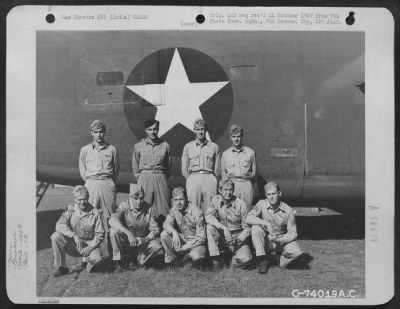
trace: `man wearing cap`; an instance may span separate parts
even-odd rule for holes
[[[217,178],[220,172],[220,156],[219,147],[214,143],[206,139],[207,127],[206,122],[202,119],[197,119],[194,123],[194,132],[196,136],[195,140],[188,143],[184,146],[182,157],[182,173],[186,180],[186,185],[189,201],[194,205],[200,206],[204,214],[205,213],[212,197],[217,194]]]
[[[136,184],[131,184],[129,199],[120,203],[116,213],[112,215],[109,221],[110,229],[110,237],[113,250],[113,259],[115,262],[115,269],[118,273],[124,268],[129,268],[130,259],[135,265],[142,266],[149,262],[157,256],[163,256],[164,254],[162,246],[159,239],[160,231],[157,223],[155,220],[154,209],[144,201],[144,193],[143,188]]]
[[[181,187],[175,187],[172,192],[172,207],[163,225],[164,230],[161,234],[161,241],[165,251],[165,263],[173,267],[177,264],[179,255],[181,256],[185,254],[191,259],[194,267],[201,268],[207,251],[206,246],[206,237],[204,217],[203,214],[199,208],[188,201],[185,189]]]
[[[230,135],[232,146],[223,152],[221,159],[221,178],[230,178],[234,182],[235,188],[234,195],[242,199],[250,210],[253,202],[254,194],[252,183],[256,174],[256,167],[255,152],[250,148],[243,145],[243,129],[235,124],[230,127]]]
[[[119,171],[119,161],[116,148],[105,141],[106,127],[101,121],[95,119],[90,126],[93,142],[81,148],[79,159],[79,169],[81,177],[85,182],[85,185],[89,192],[89,203],[102,211],[104,228],[108,231],[107,220],[115,210],[116,206],[116,189],[115,184]]]
[[[280,261],[279,263],[281,267],[285,268],[296,259],[300,257],[303,253],[295,240],[297,239],[297,230],[295,218],[293,211],[289,205],[280,200],[282,193],[278,185],[274,182],[269,182],[264,186],[266,198],[265,200],[260,200],[249,213],[247,217],[247,222],[251,227],[252,239],[256,252],[256,257],[259,267],[259,273],[266,273],[268,269],[273,256],[279,257]]]
[[[167,215],[169,211],[169,202],[170,196],[167,179],[168,174],[171,166],[170,151],[170,145],[158,137],[159,125],[159,120],[151,119],[144,122],[146,137],[136,144],[134,146],[132,161],[132,168],[134,176],[137,180],[137,182],[144,190],[144,199],[148,204],[153,205],[155,214],[158,217]]]
[[[251,264],[252,260],[252,255],[249,246],[250,227],[246,224],[246,217],[248,213],[248,209],[244,201],[234,195],[234,183],[229,179],[225,179],[220,180],[218,188],[219,195],[213,197],[210,206],[207,211],[205,218],[207,225],[207,236],[209,253],[215,270],[219,269],[224,265],[221,255],[223,252],[232,255],[232,267],[245,268]]]
[[[89,196],[88,190],[83,186],[80,185],[75,187],[73,191],[74,199],[74,204],[68,206],[56,224],[56,231],[52,234],[51,239],[54,257],[54,265],[56,270],[52,276],[57,277],[63,275],[69,272],[66,264],[65,257],[66,253],[72,256],[83,256],[82,263],[77,267],[75,267],[75,271],[81,271],[85,266],[89,273],[94,266],[107,257],[100,249],[100,245],[104,239],[105,233],[99,211],[88,202]]]

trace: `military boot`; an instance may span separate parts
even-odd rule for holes
[[[269,261],[266,255],[262,255],[264,256],[258,256],[256,257],[258,265],[258,271],[260,274],[264,274],[267,273],[270,265],[269,266]]]

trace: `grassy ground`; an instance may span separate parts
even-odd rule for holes
[[[83,296],[120,297],[290,297],[293,289],[356,290],[360,298],[365,295],[364,286],[364,240],[358,240],[300,240],[299,242],[303,250],[313,256],[310,270],[287,270],[276,267],[271,268],[267,275],[259,275],[256,270],[237,270],[225,269],[219,273],[195,270],[187,266],[174,271],[168,270],[141,269],[120,274],[87,273],[83,272],[77,277],[75,273],[56,278],[51,278],[52,266],[52,249],[38,250],[37,290],[38,296],[67,297]],[[71,258],[68,263],[75,263],[79,260]]]
[[[50,236],[54,229],[55,223],[66,204],[71,201],[71,187],[53,189],[46,193],[37,212],[37,296],[42,297],[204,297],[291,297],[293,289],[352,290],[356,290],[359,297],[365,297],[365,261],[364,214],[352,214],[342,215],[335,213],[318,213],[308,216],[299,209],[297,220],[301,249],[313,257],[309,270],[286,270],[275,267],[271,268],[267,275],[259,275],[256,270],[245,271],[225,269],[219,273],[195,270],[187,266],[172,271],[168,270],[141,269],[117,274],[90,273],[70,274],[57,278],[52,277],[52,251],[50,245]],[[69,266],[80,261],[76,258],[66,258]],[[127,198],[126,194],[118,194],[118,201]]]

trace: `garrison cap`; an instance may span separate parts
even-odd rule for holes
[[[146,129],[151,126],[152,126],[157,123],[157,125],[159,125],[159,121],[154,119],[149,119],[144,121],[144,125],[145,129]]]
[[[207,125],[204,119],[198,118],[200,119],[196,119],[194,122],[194,128],[198,127],[199,126],[206,128],[207,128]]]
[[[144,191],[142,187],[140,185],[131,183],[130,186],[129,196],[135,197],[144,196]]]
[[[91,130],[103,129],[105,132],[106,128],[103,122],[99,120],[94,120],[91,124],[90,126]]]

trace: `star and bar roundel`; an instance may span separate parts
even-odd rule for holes
[[[184,145],[194,138],[193,123],[195,119],[202,118],[206,120],[209,132],[209,137],[213,140],[218,139],[225,130],[230,120],[233,108],[233,93],[231,84],[223,68],[211,57],[195,49],[178,47],[159,50],[150,54],[137,64],[128,77],[126,81],[123,98],[124,102],[124,112],[130,128],[138,139],[145,137],[143,122],[147,119],[154,118],[160,121],[159,136],[171,144],[171,153],[175,156],[180,156]]]

